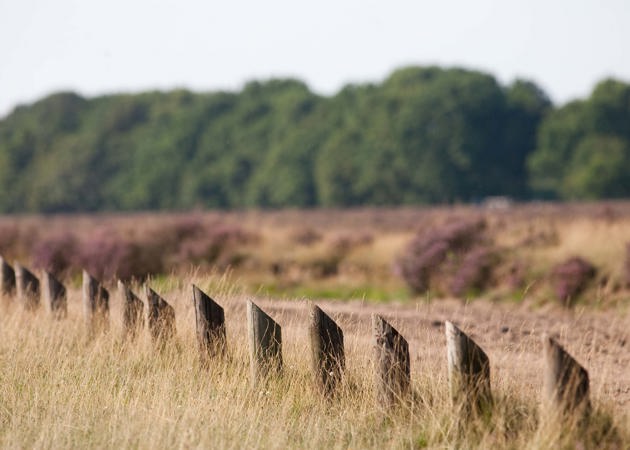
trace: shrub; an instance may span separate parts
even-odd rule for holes
[[[75,265],[76,261],[77,243],[76,237],[70,232],[66,231],[36,242],[33,246],[31,253],[31,258],[35,268],[44,269],[55,274],[59,274],[66,271]]]
[[[77,256],[78,265],[89,271],[93,276],[103,279],[111,279],[115,277],[125,280],[132,278],[144,278],[151,274],[162,272],[164,268],[161,252],[155,246],[138,243],[122,237],[112,230],[105,229],[95,232],[89,239],[84,241],[80,247]]]
[[[316,230],[310,227],[306,227],[294,231],[291,235],[291,239],[294,243],[306,246],[312,245],[318,242],[322,239],[322,234]]]
[[[460,258],[475,244],[480,240],[485,224],[484,220],[459,220],[455,219],[450,222],[435,228],[424,234],[419,234],[411,240],[402,256],[397,261],[399,271],[406,282],[414,293],[421,293],[430,289],[431,279],[446,260],[447,257]]]
[[[587,261],[579,257],[573,257],[557,265],[552,269],[551,276],[554,291],[556,296],[564,305],[569,306],[574,299],[581,294],[588,284],[594,277],[596,273],[595,267]]]
[[[450,289],[452,294],[458,296],[462,295],[472,290],[480,290],[484,288],[488,285],[491,278],[493,268],[496,262],[496,256],[492,249],[485,247],[477,247],[465,254],[451,282]]]
[[[189,235],[178,243],[176,252],[174,257],[176,263],[215,263],[222,266],[231,264],[240,260],[239,258],[235,258],[234,252],[239,247],[256,241],[258,236],[235,225],[217,223],[212,226],[205,229],[203,233],[198,233]]]
[[[0,225],[0,254],[5,255],[12,252],[14,253],[15,249],[16,242],[18,242],[19,234],[19,230],[16,224],[5,223]]]

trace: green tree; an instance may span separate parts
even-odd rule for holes
[[[561,191],[564,198],[575,199],[587,199],[618,198],[630,196],[630,145],[627,141],[615,136],[591,135],[582,140],[576,148],[570,163]]]

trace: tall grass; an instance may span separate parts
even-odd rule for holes
[[[250,386],[243,294],[226,278],[204,278],[195,273],[176,282],[164,280],[151,283],[176,310],[177,338],[173,344],[160,350],[153,345],[146,330],[133,342],[122,341],[120,300],[113,291],[110,332],[89,339],[82,318],[80,289],[70,288],[68,319],[56,322],[43,309],[29,314],[11,302],[2,306],[0,329],[0,446],[12,448],[463,448],[619,448],[628,448],[630,419],[604,399],[596,398],[592,420],[582,431],[570,426],[552,426],[539,420],[535,381],[525,376],[510,379],[501,369],[493,380],[496,404],[492,415],[472,423],[461,423],[453,412],[446,381],[444,345],[441,334],[422,330],[431,326],[408,311],[402,330],[419,329],[412,342],[412,396],[393,412],[382,411],[374,401],[369,323],[364,305],[346,305],[349,312],[337,317],[346,334],[347,370],[339,394],[327,400],[317,393],[309,372],[310,354],[302,302],[259,301],[282,326],[285,368],[282,377],[269,379],[265,386],[254,389]],[[228,358],[214,361],[207,369],[200,364],[194,332],[194,316],[190,287],[193,281],[226,307]],[[396,308],[386,307],[394,317]]]

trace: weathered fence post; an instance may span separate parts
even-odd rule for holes
[[[15,291],[16,283],[15,277],[15,273],[13,269],[5,260],[1,255],[0,257],[0,296],[4,300],[8,297],[13,295]]]
[[[216,356],[222,356],[226,353],[227,346],[225,320],[224,309],[210,297],[193,284],[192,286],[196,325],[196,332],[202,363],[207,364],[209,359]]]
[[[374,343],[375,377],[377,404],[386,411],[390,410],[399,402],[405,399],[408,394],[410,386],[410,357],[408,344],[404,337],[382,317],[376,314],[372,314],[372,327]]]
[[[574,412],[580,412],[586,415],[590,409],[589,392],[589,379],[588,372],[561,346],[551,337],[544,335],[542,339],[544,360],[543,404],[547,412],[561,416],[568,415]]]
[[[247,317],[250,354],[251,382],[254,387],[260,382],[264,380],[272,371],[279,373],[282,369],[282,351],[281,328],[276,322],[256,305],[251,301],[247,301]]]
[[[316,304],[311,304],[310,309],[310,319],[309,330],[312,354],[312,369],[315,379],[316,384],[323,393],[327,395],[332,393],[341,380],[345,365],[344,342],[342,329],[326,314]]]
[[[53,317],[57,319],[61,319],[67,317],[67,292],[65,286],[49,272],[43,269],[42,274],[42,297],[48,309]]]
[[[123,311],[123,338],[135,339],[144,323],[143,312],[144,305],[141,299],[134,294],[131,289],[126,286],[120,279],[117,283],[120,298],[122,299]]]
[[[84,313],[85,320],[90,332],[103,331],[109,329],[109,294],[107,290],[85,270],[83,270],[83,280],[82,289]]]
[[[157,344],[163,344],[170,340],[174,337],[176,332],[175,323],[175,309],[170,305],[160,296],[146,285],[146,292],[148,308],[148,325],[152,340]]]
[[[489,359],[484,351],[469,337],[451,322],[446,321],[445,326],[447,345],[448,377],[451,396],[455,405],[463,407],[466,416],[471,413],[478,414],[492,406],[492,400],[490,378],[490,366]]]
[[[34,274],[17,262],[15,262],[14,266],[17,296],[18,300],[26,310],[34,310],[39,306],[40,294],[40,284],[38,279]]]

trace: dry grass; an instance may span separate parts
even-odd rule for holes
[[[149,282],[176,309],[177,343],[157,352],[145,331],[135,343],[122,343],[120,298],[113,294],[110,332],[89,340],[82,317],[78,274],[68,273],[69,318],[54,322],[43,309],[34,313],[23,312],[12,300],[0,305],[0,446],[11,448],[489,448],[630,448],[630,289],[623,287],[625,244],[630,241],[630,202],[608,205],[524,205],[505,211],[488,211],[470,207],[388,210],[247,212],[195,214],[205,224],[219,223],[242,226],[260,237],[233,250],[244,258],[225,275],[202,262],[192,274],[188,264],[168,267],[169,273]],[[484,217],[492,242],[525,268],[525,285],[515,291],[501,283],[481,295],[484,299],[435,299],[432,294],[413,299],[394,270],[394,262],[415,232],[439,227],[453,218]],[[540,337],[545,332],[554,336],[589,370],[594,413],[586,427],[558,426],[539,418],[542,361]],[[474,338],[490,357],[495,407],[491,416],[466,425],[457,422],[447,391],[444,319],[453,321]],[[3,256],[29,263],[29,243],[36,238],[68,229],[88,238],[96,226],[108,226],[135,240],[161,224],[177,223],[178,216],[164,213],[115,216],[0,217],[0,245]],[[383,314],[410,342],[413,395],[396,411],[389,415],[375,406],[371,360],[370,313]],[[348,365],[341,392],[328,401],[315,392],[309,371],[310,351],[306,330],[306,299],[334,298],[318,302],[344,329]],[[253,298],[282,325],[285,368],[282,377],[270,380],[266,388],[250,388],[245,323],[245,298]],[[226,308],[229,359],[215,362],[208,370],[200,367],[195,338],[190,283],[196,283]],[[598,276],[573,309],[562,309],[554,300],[547,276],[552,266],[571,256],[580,256],[597,265]]]
[[[176,308],[177,343],[159,352],[151,343],[145,331],[135,343],[122,343],[120,298],[113,296],[110,333],[89,340],[82,320],[80,291],[76,285],[69,290],[69,319],[55,322],[42,310],[28,314],[13,303],[3,305],[0,321],[0,446],[12,448],[450,448],[625,448],[630,444],[630,398],[628,312],[593,312],[588,315],[554,309],[532,312],[525,307],[503,306],[481,302],[469,304],[454,301],[378,306],[356,303],[333,302],[321,304],[345,330],[348,368],[340,395],[326,401],[312,387],[304,301],[256,300],[283,326],[284,375],[255,390],[250,387],[244,309],[245,297],[237,284],[224,277],[193,275],[163,279],[151,284]],[[558,335],[572,353],[590,370],[595,411],[589,424],[582,430],[539,423],[540,354],[539,339],[543,330]],[[447,393],[445,344],[441,322],[446,319],[454,320],[474,337],[490,356],[496,405],[492,416],[462,427],[455,418]],[[373,311],[384,315],[409,339],[412,358],[412,398],[392,414],[386,414],[375,405],[372,380],[369,316]],[[194,314],[189,286],[193,281],[226,307],[229,360],[216,362],[208,369],[200,368],[194,334]]]

